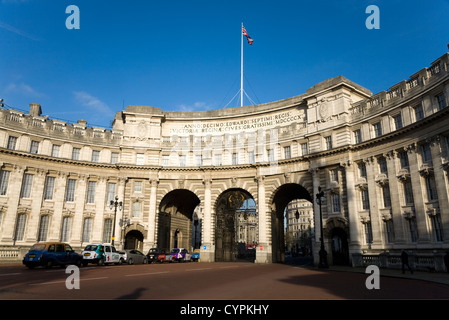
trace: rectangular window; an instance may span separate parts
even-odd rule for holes
[[[391,204],[390,189],[388,184],[382,187],[383,200],[384,208],[390,208],[391,206]]]
[[[140,217],[141,207],[141,203],[136,201],[137,202],[133,202],[132,211],[132,216],[133,218],[137,218]]]
[[[440,214],[438,214],[430,216],[431,219],[433,232],[435,237],[435,241],[440,242],[444,241],[443,240],[443,231],[441,219]]]
[[[369,200],[369,195],[368,190],[361,190],[362,208],[364,210],[368,210],[370,209]]]
[[[435,179],[433,175],[428,175],[425,179],[426,182],[427,196],[428,201],[437,200],[438,200],[438,196],[436,186]]]
[[[162,166],[168,166],[169,164],[169,155],[162,155]]]
[[[0,170],[0,195],[6,195],[9,181],[10,171],[6,171]]]
[[[100,151],[96,150],[94,150],[92,151],[91,162],[93,162],[98,163],[99,161]]]
[[[359,129],[357,130],[355,130],[354,133],[354,140],[355,144],[361,143],[362,141],[361,130]]]
[[[17,137],[11,136],[9,136],[7,145],[7,149],[14,150],[16,149],[17,139]]]
[[[340,197],[340,195],[338,194],[332,194],[332,201],[333,211],[334,213],[338,213],[341,212]]]
[[[112,152],[111,154],[111,158],[110,163],[113,164],[117,164],[119,160],[119,153],[115,152]]]
[[[406,180],[403,184],[404,198],[406,206],[407,205],[413,205],[414,203],[413,193],[412,189],[412,185],[410,180]]]
[[[402,122],[402,118],[401,114],[399,114],[393,117],[395,129],[398,130],[402,128],[403,126]]]
[[[422,162],[425,163],[432,163],[432,159],[430,145],[429,143],[424,143],[426,144],[421,145],[421,152]]]
[[[15,228],[14,240],[19,241],[23,240],[23,239],[25,232],[25,228],[26,224],[27,216],[26,214],[19,214],[17,217],[16,230]]]
[[[424,118],[424,114],[422,106],[423,105],[419,105],[415,107],[414,106],[415,121],[418,121]]]
[[[52,145],[52,149],[51,154],[52,157],[59,157],[60,151],[60,145]]]
[[[75,192],[76,180],[74,179],[68,179],[66,193],[65,201],[69,202],[73,202],[74,200]]]
[[[217,166],[221,166],[222,164],[222,155],[220,154],[215,154],[214,157],[214,165]]]
[[[195,157],[196,166],[202,166],[203,163],[202,156],[200,153],[198,156],[198,153]]]
[[[232,153],[232,165],[237,165],[238,163],[238,153]]]
[[[338,175],[338,170],[336,169],[332,169],[334,170],[330,170],[330,180],[333,182],[339,182]]]
[[[413,219],[408,219],[409,223],[410,241],[413,243],[417,242],[418,238],[418,232],[417,223],[415,218],[411,218]]]
[[[141,193],[142,191],[142,181],[134,181],[134,192]]]
[[[272,149],[267,149],[267,158],[269,162],[273,162],[274,160],[274,150]]]
[[[20,197],[23,198],[29,198],[31,194],[32,183],[33,179],[33,175],[31,174],[24,174],[21,191]]]
[[[386,160],[384,157],[382,157],[378,159],[379,168],[379,172],[382,174],[388,175],[387,165]]]
[[[393,243],[394,241],[394,231],[393,220],[391,219],[385,221],[385,228],[386,242],[389,243]]]
[[[67,216],[63,218],[61,232],[61,236],[60,241],[63,242],[68,242],[70,238],[68,237],[70,236],[71,222],[72,218],[68,216]]]
[[[249,151],[248,154],[248,163],[250,164],[254,164],[255,162],[255,156],[254,151]]]
[[[181,167],[185,167],[186,165],[186,155],[179,155],[179,166]]]
[[[301,152],[303,156],[308,155],[308,143],[301,143]]]
[[[38,242],[45,241],[47,240],[47,236],[49,223],[49,215],[42,215],[40,219],[38,234],[38,238],[37,240]]]
[[[325,150],[328,150],[332,149],[333,145],[332,147],[332,137],[330,136],[328,136],[324,138],[325,142]]]
[[[409,166],[408,155],[406,151],[403,151],[398,153],[398,157],[400,161],[400,163],[401,169],[408,168]]]
[[[142,153],[137,153],[136,158],[136,165],[144,165],[145,159],[144,154]]]
[[[39,153],[38,152],[39,147],[39,143],[40,142],[32,140],[34,141],[31,141],[30,149],[30,153],[35,154]]]
[[[51,200],[53,199],[54,187],[55,181],[55,177],[50,177],[49,175],[46,179],[44,191],[44,200]]]
[[[373,241],[372,228],[370,220],[369,222],[365,223],[365,238],[366,244],[371,244]]]
[[[436,96],[436,97],[438,105],[438,109],[441,110],[445,108],[446,108],[446,106],[445,97],[443,93],[440,94]]]
[[[112,238],[112,223],[113,225],[112,219],[105,219],[104,222],[103,239],[103,243],[107,243],[111,242]]]
[[[290,159],[291,157],[291,150],[290,146],[286,146],[285,148],[284,146],[284,159]]]
[[[85,218],[83,224],[83,228],[82,241],[83,243],[87,243],[90,242],[92,230],[92,218]]]
[[[358,164],[359,177],[361,178],[365,178],[366,179],[367,177],[366,166],[364,162],[361,162],[359,163]]]
[[[80,153],[81,149],[79,148],[75,148],[75,146],[72,150],[72,155],[71,159],[74,160],[80,160]]]
[[[94,203],[95,201],[95,197],[96,181],[89,181],[88,183],[87,194],[86,203]]]
[[[373,130],[374,138],[380,137],[382,134],[382,127],[380,122],[376,122],[378,123],[373,124]]]
[[[107,196],[107,204],[109,205],[111,201],[113,201],[115,199],[116,187],[116,183],[108,183]]]

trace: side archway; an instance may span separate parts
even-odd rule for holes
[[[284,215],[287,205],[293,200],[298,199],[302,199],[313,202],[313,198],[307,189],[301,185],[294,183],[288,183],[282,185],[276,189],[273,195],[271,203],[272,239],[272,244],[273,262],[284,262],[285,260],[284,221]]]
[[[176,189],[166,194],[160,203],[158,218],[158,223],[157,244],[159,248],[166,249],[170,249],[176,247],[186,248],[190,251],[192,247],[192,216],[195,209],[198,205],[200,201],[197,195],[191,191],[186,189]]]

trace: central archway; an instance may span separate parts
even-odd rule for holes
[[[188,249],[190,251],[192,248],[192,216],[195,209],[200,202],[198,196],[189,190],[185,189],[176,189],[166,194],[162,200],[159,207],[158,221],[157,246],[162,249],[170,249],[175,247]]]
[[[232,261],[242,260],[254,261],[255,257],[255,248],[258,243],[258,220],[255,202],[251,194],[243,189],[235,188],[224,191],[217,199],[215,207],[216,218],[215,231],[215,261],[223,261],[227,262]]]
[[[307,189],[300,184],[292,183],[286,183],[275,190],[272,200],[272,238],[273,262],[285,262],[285,255],[284,220],[285,207],[293,200],[298,199],[302,199],[313,202],[313,198]]]

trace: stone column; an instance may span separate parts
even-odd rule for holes
[[[371,224],[373,241],[372,244],[371,249],[382,249],[382,235],[380,223],[381,219],[379,215],[379,201],[383,199],[379,187],[375,181],[378,170],[377,169],[377,158],[373,157],[369,157],[366,162],[367,180],[370,207],[369,208],[369,213]]]
[[[59,241],[61,237],[62,228],[63,206],[66,187],[66,181],[67,174],[62,172],[57,172],[57,176],[55,178],[53,200],[53,217],[49,229],[49,233],[48,237],[49,241]]]
[[[268,233],[269,228],[270,230],[271,215],[266,206],[265,191],[264,176],[259,176],[254,179],[258,186],[258,197],[257,201],[258,213],[259,240],[259,244],[256,250],[256,256],[255,263],[271,263],[273,258],[272,257],[272,243],[269,242]]]
[[[156,239],[156,224],[157,202],[157,187],[159,183],[159,179],[151,179],[150,182],[151,187],[150,192],[149,216],[148,234],[147,241],[148,249],[156,247],[157,240]]]
[[[202,262],[214,262],[215,258],[215,248],[213,239],[213,235],[212,231],[215,225],[212,221],[212,213],[211,192],[211,188],[212,180],[210,179],[203,180],[204,188],[204,216],[203,221],[202,244],[200,254],[200,258]]]

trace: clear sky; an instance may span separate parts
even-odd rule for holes
[[[69,0],[0,0],[0,96],[9,107],[28,111],[30,102],[39,102],[46,116],[75,122],[79,119],[86,119],[91,126],[109,127],[116,112],[124,109],[128,105],[143,105],[178,111],[207,110],[239,106],[238,100],[230,101],[240,88],[241,22],[254,40],[253,47],[244,42],[245,91],[256,104],[275,101],[302,94],[318,82],[341,75],[365,87],[375,93],[385,90],[423,68],[448,51],[449,35],[449,0],[340,0],[250,0],[182,0],[131,0],[87,1]],[[66,19],[71,15],[65,12],[68,5],[76,5],[80,12],[80,29],[66,29]],[[364,22],[371,15],[365,12],[369,4],[379,7],[380,29],[367,29]]]

